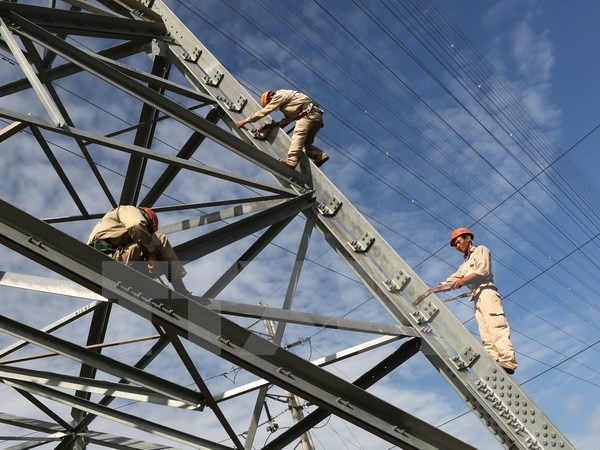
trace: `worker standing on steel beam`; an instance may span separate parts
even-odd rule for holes
[[[165,235],[158,233],[158,217],[152,209],[145,207],[137,207],[129,205],[122,205],[106,213],[98,224],[91,231],[87,244],[106,254],[111,258],[129,265],[136,261],[146,261],[147,274],[155,279],[165,274],[176,291],[185,295],[191,295],[185,286],[182,280],[186,272]]]
[[[455,273],[442,282],[432,287],[419,296],[412,304],[416,305],[432,293],[448,291],[466,286],[471,289],[470,300],[474,302],[475,315],[483,345],[490,354],[504,369],[508,374],[513,374],[518,365],[515,356],[515,352],[510,337],[510,328],[503,309],[501,297],[493,279],[490,249],[482,245],[477,246],[473,245],[474,234],[467,228],[458,228],[451,232],[450,245],[464,254],[464,262]]]
[[[306,95],[297,91],[281,89],[276,91],[269,90],[264,92],[261,97],[261,109],[248,117],[235,123],[236,127],[240,128],[250,122],[254,123],[278,108],[285,116],[281,121],[262,126],[258,131],[263,131],[274,126],[284,127],[292,121],[296,121],[291,143],[286,159],[280,162],[295,170],[302,151],[320,168],[329,158],[328,154],[312,144],[317,133],[323,126],[323,110]]]

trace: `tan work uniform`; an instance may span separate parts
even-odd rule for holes
[[[324,151],[313,145],[315,137],[318,132],[323,126],[323,119],[321,111],[315,108],[315,110],[297,120],[292,137],[292,141],[286,158],[297,163],[303,150],[309,158],[314,159],[318,158]],[[281,89],[276,91],[271,100],[265,107],[249,116],[247,120],[251,122],[256,122],[270,113],[278,109],[288,118],[294,117],[302,113],[307,104],[313,102],[310,98],[301,92]]]
[[[470,300],[474,302],[475,315],[479,328],[479,332],[484,346],[491,356],[499,362],[502,366],[513,370],[517,368],[518,364],[515,358],[515,352],[510,337],[510,328],[504,313],[502,302],[493,278],[491,259],[491,254],[488,248],[484,246],[475,246],[471,245],[464,263],[448,279],[441,283],[444,287],[449,287],[459,279],[472,274],[476,274],[482,277],[481,281],[466,285],[471,289]]]
[[[164,261],[168,262],[166,269],[153,274],[158,276],[162,273],[167,275],[169,279],[180,279],[185,276],[186,272],[166,237],[162,233],[149,233],[148,222],[138,207],[127,205],[122,205],[106,213],[99,223],[93,229],[88,240],[88,245],[92,245],[94,241],[105,240],[112,244],[116,247],[115,251],[107,254],[113,259],[128,264],[133,261],[144,261],[151,256],[155,256],[158,261]]]

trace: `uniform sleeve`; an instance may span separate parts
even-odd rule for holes
[[[150,254],[154,254],[158,251],[160,244],[158,237],[154,234],[148,232],[148,224],[145,218],[139,209],[134,206],[124,206],[119,208],[118,215],[120,221],[126,229],[132,240],[142,248],[143,248],[147,255]]]
[[[281,90],[276,92],[269,103],[265,107],[254,113],[246,119],[253,123],[257,121],[289,102],[289,99]]]
[[[487,247],[480,245],[474,251],[473,258],[474,262],[473,273],[481,276],[486,278],[491,276],[491,252]]]
[[[464,276],[461,270],[459,269],[451,275],[444,281],[439,284],[445,288],[449,287],[456,281]]]

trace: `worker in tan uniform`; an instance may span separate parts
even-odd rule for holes
[[[157,233],[158,225],[158,217],[151,208],[122,205],[106,213],[98,224],[92,230],[87,243],[115,260],[129,265],[135,261],[147,261],[147,272],[149,276],[156,278],[165,275],[176,291],[186,295],[190,294],[182,280],[186,272],[165,235]]]
[[[471,289],[470,299],[474,304],[475,315],[483,345],[490,354],[504,369],[508,374],[513,374],[518,365],[515,356],[515,352],[510,337],[510,328],[504,313],[501,298],[493,279],[490,249],[482,245],[477,246],[473,245],[474,234],[467,228],[458,228],[451,232],[450,245],[464,254],[464,262],[455,273],[442,282],[432,287],[419,296],[412,304],[416,305],[432,293],[448,291],[466,286]]]
[[[298,91],[281,89],[276,91],[269,90],[264,92],[261,97],[261,109],[248,117],[235,123],[236,127],[240,128],[250,122],[256,122],[278,108],[286,117],[274,125],[283,127],[295,120],[296,123],[287,156],[282,162],[292,169],[296,169],[302,150],[320,168],[329,158],[327,153],[313,145],[317,133],[323,126],[323,110],[306,95]],[[261,131],[273,125],[266,125],[258,129]]]

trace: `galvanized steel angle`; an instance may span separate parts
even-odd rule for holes
[[[193,53],[185,52],[183,53],[183,57],[184,57],[186,61],[194,62],[198,62],[199,59],[202,54],[202,50],[197,47],[196,46],[192,52]]]
[[[373,243],[375,239],[369,232],[365,232],[359,239],[347,243],[355,252],[360,253],[367,252]]]
[[[410,313],[411,320],[412,318],[417,324],[421,324],[427,322],[428,320],[422,313],[421,311],[417,310],[416,310]]]
[[[450,359],[452,363],[458,370],[462,370],[467,368],[476,360],[479,355],[471,346],[467,346],[459,353],[455,356]]]
[[[384,284],[390,292],[398,292],[404,289],[405,286],[407,285],[411,278],[407,275],[401,270],[395,275],[390,279],[383,281]]]
[[[223,79],[224,75],[219,69],[215,69],[213,75],[206,74],[203,78],[203,80],[207,85],[217,87]]]
[[[493,388],[488,385],[484,380],[478,379],[476,383],[477,390],[480,392],[480,397],[485,400],[492,408],[498,412],[494,414],[495,420],[502,419],[507,425],[518,433],[527,432],[526,428],[516,415],[495,392]]]
[[[240,94],[238,98],[235,103],[235,109],[232,110],[236,112],[241,112],[248,101],[247,98]]]
[[[439,312],[439,308],[430,301],[426,301],[421,303],[421,308],[420,308],[423,315],[429,320],[438,312]]]
[[[320,213],[324,216],[329,217],[334,216],[341,207],[343,203],[334,196],[327,205],[324,203],[318,205],[318,209]]]
[[[227,106],[230,111],[237,112],[241,112],[243,108],[247,102],[247,99],[243,95],[239,95],[238,99],[234,102],[228,98],[224,96],[220,95],[216,95],[216,99],[220,101]]]

